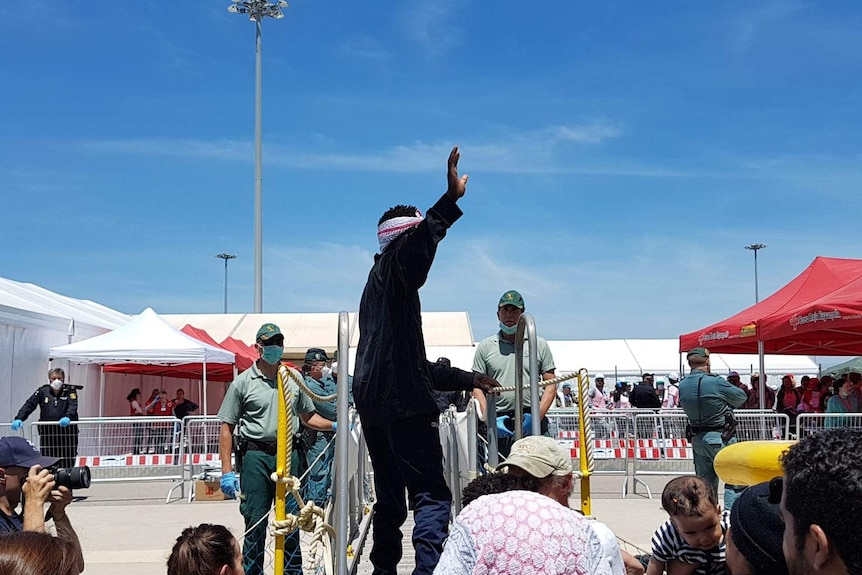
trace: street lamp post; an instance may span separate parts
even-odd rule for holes
[[[758,348],[759,368],[760,377],[759,378],[759,407],[761,410],[765,409],[765,396],[766,382],[764,345],[758,330],[757,335],[758,340],[757,344]],[[746,246],[744,248],[753,251],[754,255],[755,289],[755,295],[756,303],[759,303],[759,290],[757,256],[758,251],[767,247],[764,243],[754,243]],[[765,426],[762,421],[761,435],[764,440],[766,437]]]
[[[752,250],[754,253],[754,262],[755,284],[755,293],[756,303],[759,303],[758,271],[757,260],[757,253],[758,251],[767,247],[767,245],[760,243],[756,243],[745,246],[745,249]]]
[[[228,260],[236,258],[238,256],[231,254],[225,253],[221,253],[214,256],[224,260],[224,313],[227,314],[228,296]]]
[[[284,0],[273,2],[265,0],[234,0],[227,10],[232,13],[246,14],[256,27],[255,97],[255,211],[254,215],[255,223],[254,252],[254,313],[262,313],[262,301],[263,297],[262,288],[262,81],[261,22],[264,17],[279,19],[284,18],[283,9],[288,7],[288,3]]]

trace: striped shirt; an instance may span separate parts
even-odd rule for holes
[[[719,545],[710,550],[706,551],[689,546],[681,534],[669,518],[655,533],[652,538],[652,555],[656,561],[666,563],[673,561],[699,565],[696,574],[703,575],[726,575],[725,550],[725,544],[723,536]],[[730,511],[723,511],[721,519],[722,535],[726,534],[729,525]]]

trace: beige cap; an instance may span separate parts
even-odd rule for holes
[[[497,466],[496,470],[509,466],[517,466],[536,478],[544,478],[552,474],[562,476],[567,475],[573,471],[570,453],[550,437],[542,436],[529,436],[515,442],[512,446],[508,459]]]

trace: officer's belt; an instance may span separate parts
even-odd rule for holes
[[[726,428],[722,425],[723,426],[691,426],[691,432],[696,435],[703,433],[718,431],[722,431]]]
[[[277,443],[250,439],[247,439],[247,450],[252,451],[259,451],[272,456],[276,455],[277,451]]]

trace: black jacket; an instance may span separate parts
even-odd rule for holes
[[[50,386],[46,384],[38,388],[34,394],[29,397],[16,416],[20,420],[26,420],[30,414],[38,408],[40,409],[39,421],[50,422],[57,421],[66,416],[73,421],[78,421],[77,404],[77,390],[70,386],[63,385],[58,396],[54,396],[51,392]],[[71,426],[65,430],[71,433],[77,433],[77,426]]]
[[[629,398],[632,406],[638,408],[649,408],[656,409],[661,407],[661,400],[656,394],[655,388],[647,384],[640,383],[634,386]]]
[[[437,245],[445,236],[447,230],[463,213],[456,204],[444,194],[428,212],[424,220],[413,229],[396,238],[381,254],[376,255],[360,302],[359,313],[360,338],[358,345],[354,377],[355,403],[365,427],[380,425],[422,414],[439,413],[433,390],[472,390],[473,373],[427,361],[421,322],[421,306],[418,291],[425,282],[436,253]]]

